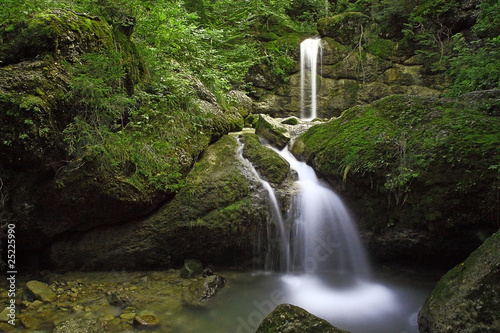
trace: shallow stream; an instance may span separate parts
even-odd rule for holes
[[[179,278],[179,271],[172,270],[167,272],[109,272],[49,274],[43,278],[58,295],[57,300],[41,304],[26,296],[19,300],[18,327],[20,331],[51,332],[58,323],[71,318],[95,318],[107,322],[118,332],[142,331],[133,325],[133,315],[153,314],[161,324],[147,332],[178,333],[196,332],[217,333],[253,333],[263,318],[280,303],[291,303],[297,305],[343,329],[353,332],[417,333],[416,315],[432,287],[432,283],[421,283],[418,279],[390,278],[383,274],[374,273],[371,281],[358,280],[338,273],[326,273],[313,275],[296,275],[275,273],[222,271],[217,273],[227,280],[226,286],[203,308],[186,307],[184,300],[191,284],[202,277],[186,280]],[[108,302],[110,293],[119,292],[131,301],[127,306],[111,306]],[[6,292],[2,290],[2,303],[8,302]],[[20,292],[26,282],[19,282]],[[3,329],[9,324],[1,323]]]

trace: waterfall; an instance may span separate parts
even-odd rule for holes
[[[325,184],[319,181],[313,169],[305,163],[299,161],[286,149],[277,152],[290,163],[291,168],[297,171],[300,189],[295,208],[294,219],[294,228],[292,248],[292,257],[293,265],[308,273],[324,270],[334,270],[338,272],[349,272],[358,277],[368,277],[370,273],[369,264],[353,220],[338,195]]]
[[[301,114],[300,118],[306,120],[311,120],[317,117],[316,106],[316,92],[317,80],[316,76],[317,72],[318,53],[321,53],[320,38],[310,38],[303,41],[300,45],[301,82]]]
[[[290,246],[290,236],[285,224],[281,210],[274,191],[269,182],[263,179],[249,160],[243,157],[243,150],[244,146],[238,138],[239,147],[237,153],[237,155],[240,159],[249,169],[255,177],[261,184],[267,193],[271,211],[272,220],[267,222],[267,249],[264,267],[267,272],[278,268],[287,273],[291,265]],[[277,235],[279,239],[279,263],[275,262],[273,257],[273,241],[271,223],[277,226]]]
[[[240,144],[238,151],[239,158],[248,168],[266,191],[272,218],[267,224],[266,234],[267,236],[265,266],[265,271],[278,270],[285,272],[297,271],[311,273],[329,270],[352,273],[355,277],[367,278],[370,274],[369,264],[353,221],[348,211],[337,194],[318,179],[313,169],[305,163],[297,160],[286,148],[281,151],[272,148],[285,159],[298,174],[297,184],[299,188],[298,194],[286,220],[293,221],[292,226],[286,224],[273,188],[258,172],[249,160],[243,157],[243,151],[244,145],[238,140]]]

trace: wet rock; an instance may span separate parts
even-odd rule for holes
[[[153,315],[147,314],[148,315],[143,315],[135,316],[134,319],[134,324],[135,326],[146,327],[154,327],[159,325],[160,323],[159,319]]]
[[[282,121],[281,120],[281,124],[292,125],[297,125],[299,122],[298,118],[294,117],[291,117],[287,118]]]
[[[10,312],[10,309],[6,307],[5,307],[1,313],[0,311],[0,322],[7,322],[11,319],[8,316]]]
[[[130,313],[125,313],[120,315],[120,318],[124,320],[125,321],[129,321],[133,320],[136,316],[137,315],[133,312],[128,312]]]
[[[259,119],[257,123],[255,133],[267,141],[272,145],[280,149],[282,149],[287,145],[291,138],[289,133],[286,128],[270,116],[264,114],[260,114]]]
[[[133,303],[134,299],[135,298],[130,295],[122,291],[116,291],[108,293],[107,298],[109,304],[111,305],[118,306],[124,308],[129,306]]]
[[[250,133],[245,133],[240,137],[244,144],[243,153],[243,157],[247,158],[252,164],[261,176],[273,184],[281,184],[288,175],[290,171],[289,163],[283,159],[280,155],[273,150],[267,147],[265,147],[261,144],[257,135]]]
[[[249,114],[253,112],[253,103],[252,99],[245,94],[245,92],[236,90],[233,90],[229,92],[230,99],[231,98],[232,99],[232,103],[231,103],[238,112],[243,118],[247,117]]]
[[[500,231],[487,239],[487,240],[462,263],[453,268],[439,281],[431,294],[427,299],[418,316],[419,329],[421,333],[440,332],[444,333],[459,332],[469,333],[476,332],[500,332],[500,299],[499,295],[500,285]]]
[[[45,302],[51,302],[56,300],[57,296],[48,285],[42,282],[34,280],[27,282],[26,286],[34,298]]]
[[[336,328],[325,320],[314,315],[299,307],[289,304],[281,304],[274,309],[262,322],[255,333],[279,332],[296,333],[347,333],[349,332]]]
[[[88,319],[82,318],[80,319],[72,319],[64,321],[58,324],[54,329],[53,333],[74,333],[78,332],[93,333],[97,333],[112,332],[113,330],[111,325],[107,322],[100,321],[96,319]]]
[[[222,277],[218,275],[212,275],[203,279],[199,279],[192,283],[183,294],[183,301],[185,305],[196,307],[202,307],[222,289],[226,285],[226,280]]]
[[[180,277],[184,278],[185,279],[189,279],[194,277],[202,273],[203,269],[203,265],[200,260],[192,259],[186,259],[184,263],[184,265],[180,272]]]

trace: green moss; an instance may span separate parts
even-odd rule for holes
[[[338,118],[312,128],[296,141],[293,151],[311,162],[320,173],[335,180],[341,180],[349,186],[351,180],[358,186],[365,186],[377,192],[388,192],[389,207],[394,206],[393,218],[404,224],[425,225],[430,228],[447,228],[455,224],[481,223],[486,225],[493,222],[483,217],[492,215],[498,204],[491,199],[496,196],[498,179],[497,167],[500,163],[500,158],[496,152],[500,143],[500,125],[496,118],[489,116],[474,104],[423,97],[391,96],[365,106],[348,109]],[[483,209],[482,217],[470,212]]]
[[[383,59],[391,59],[394,54],[398,48],[399,44],[397,42],[387,39],[381,38],[375,35],[371,35],[368,43],[365,47],[366,51]]]
[[[330,37],[345,45],[356,45],[359,41],[359,35],[363,34],[370,22],[370,18],[365,14],[358,12],[345,12],[332,16],[319,19],[317,23],[317,29],[322,37]]]
[[[42,12],[36,15],[28,22],[27,26],[16,34],[11,34],[2,46],[0,54],[0,60],[5,64],[15,63],[21,60],[30,58],[39,57],[44,54],[50,54],[60,56],[68,56],[67,49],[72,40],[79,45],[70,52],[87,52],[103,47],[111,46],[112,41],[111,34],[111,27],[105,22],[95,19],[91,19],[83,15],[77,15],[75,12],[57,9]]]
[[[267,180],[272,183],[279,184],[286,178],[289,172],[290,168],[289,164],[281,156],[271,149],[266,147],[262,146],[257,135],[248,133],[242,134],[242,140],[244,144],[243,156],[249,159],[260,174]]]

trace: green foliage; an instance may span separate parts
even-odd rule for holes
[[[496,88],[500,88],[500,5],[498,1],[483,1],[480,5],[481,12],[476,23],[472,29],[478,33],[488,36],[476,41],[467,42],[461,34],[456,34],[453,38],[453,54],[449,57],[450,65],[450,73],[453,77],[454,81],[450,90],[450,95],[457,96],[470,91]]]
[[[467,44],[462,35],[458,34],[454,36],[454,56],[450,58],[450,72],[454,79],[450,92],[451,96],[458,96],[464,93],[476,90],[482,90],[496,88],[500,88],[500,36],[482,41],[475,42]]]

